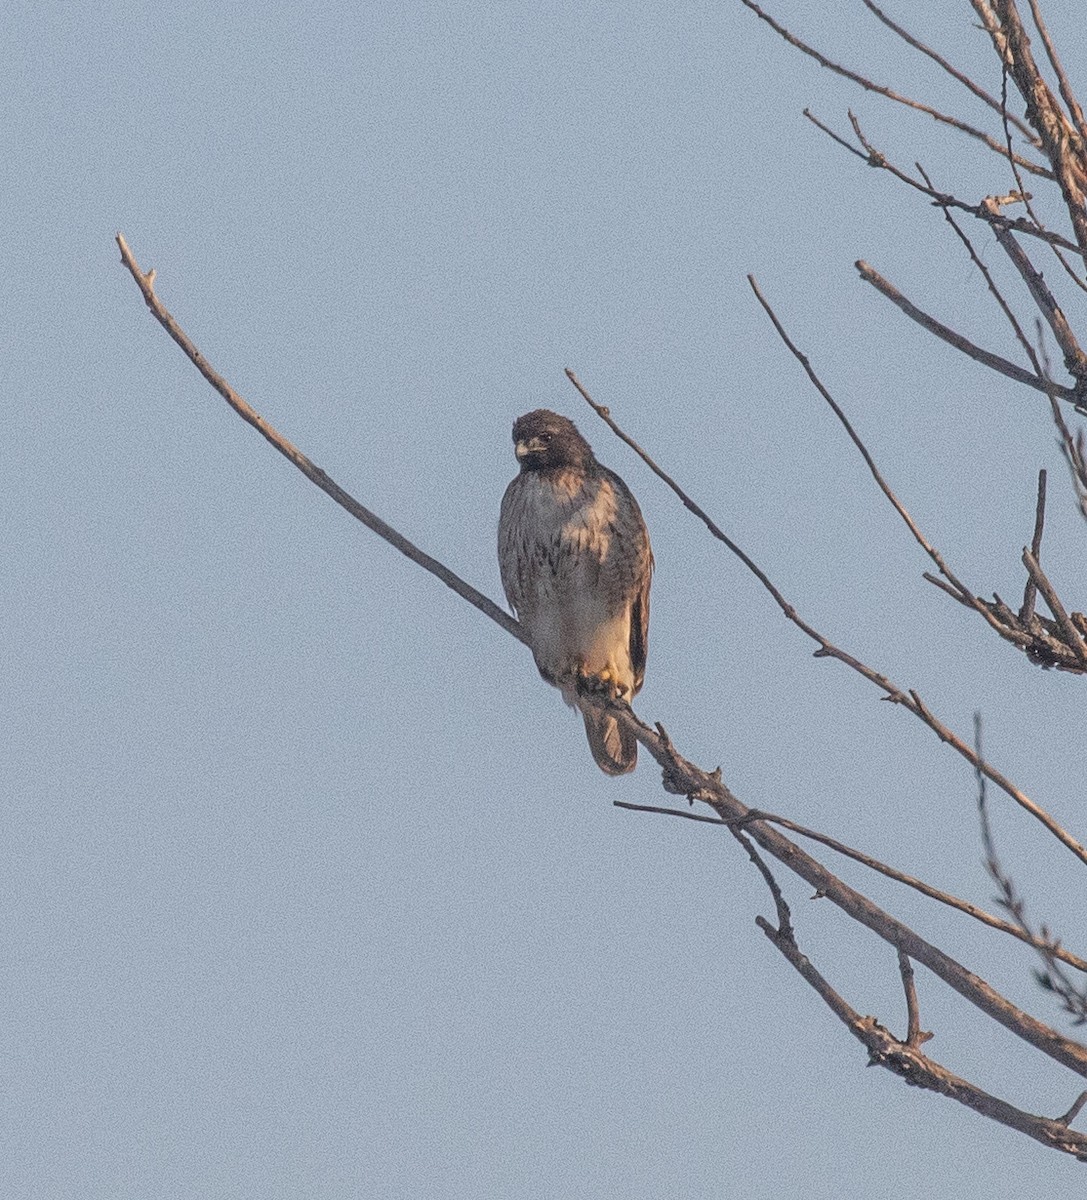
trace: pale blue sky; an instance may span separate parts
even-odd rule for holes
[[[229,412],[146,313],[111,240],[118,228],[200,348],[254,405],[360,500],[497,599],[493,528],[514,463],[508,427],[519,412],[545,405],[571,416],[640,498],[657,552],[649,674],[637,708],[751,805],[792,815],[981,903],[993,892],[980,867],[973,774],[920,725],[804,641],[751,578],[593,416],[561,374],[569,366],[828,635],[910,687],[962,733],[981,707],[991,759],[1082,835],[1083,681],[1037,671],[919,577],[927,564],[757,307],[744,279],[752,271],[929,535],[976,590],[1016,596],[1039,466],[1052,469],[1047,557],[1057,586],[1083,604],[1082,539],[1042,401],[939,347],[855,277],[860,256],[999,353],[1016,354],[964,255],[928,205],[835,147],[799,116],[805,104],[842,130],[851,104],[878,145],[974,199],[1012,186],[998,159],[832,77],[786,47],[736,0],[668,6],[639,3],[119,4],[100,6],[9,3],[0,18],[4,389],[3,758],[0,1194],[13,1198],[576,1197],[1009,1197],[1074,1188],[1082,1168],[877,1070],[753,925],[769,897],[731,840],[702,826],[617,811],[611,801],[661,802],[656,769],[611,781],[594,768],[579,725],[518,644],[347,517]],[[918,973],[933,1056],[1016,1102],[1055,1115],[1079,1089]],[[901,990],[891,952],[788,882],[801,945],[856,1007],[903,1029]],[[844,0],[813,18],[799,0],[773,10],[832,53],[983,123],[986,112]],[[996,833],[1033,910],[1075,943],[1082,928],[1083,879],[1027,821],[994,798]],[[842,872],[1048,1020],[1060,1018],[1031,982],[1026,954],[846,867]],[[968,6],[918,0],[908,20],[995,92],[1000,78]],[[1078,3],[1046,6],[1073,78],[1087,81]]]

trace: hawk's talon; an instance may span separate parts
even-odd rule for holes
[[[626,699],[631,691],[628,685],[616,681],[612,669],[606,668],[598,674],[588,672],[579,667],[575,672],[575,682],[578,690],[584,694],[604,696],[610,699]]]

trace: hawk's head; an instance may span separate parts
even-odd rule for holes
[[[588,467],[594,461],[591,448],[570,419],[545,409],[537,409],[518,418],[513,427],[513,440],[515,444],[515,453],[522,471]]]

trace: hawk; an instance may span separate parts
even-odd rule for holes
[[[579,690],[600,691],[630,701],[643,686],[647,652],[650,586],[653,564],[649,535],[636,500],[620,477],[597,461],[590,446],[568,418],[540,408],[519,417],[512,430],[520,472],[509,484],[502,500],[498,534],[498,556],[502,582],[508,600],[526,632],[540,675],[561,690],[566,703],[576,708]],[[610,776],[633,771],[637,758],[637,740],[610,715],[585,706],[582,712],[590,749],[597,764]]]

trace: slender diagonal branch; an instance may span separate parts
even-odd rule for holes
[[[816,61],[821,66],[857,84],[865,90],[931,117],[937,122],[975,139],[1003,158],[1009,156],[1006,148],[995,138],[981,130],[930,106],[902,95],[883,85],[878,84],[830,59],[797,37],[767,13],[752,0],[742,0],[743,4],[753,12],[788,43]],[[1044,177],[1053,177],[1049,169],[1019,155],[1013,155],[1013,159],[1022,169]]]
[[[931,1032],[922,1031],[920,1026],[919,1005],[914,971],[908,957],[900,949],[897,957],[907,1005],[907,1036],[904,1043],[911,1048],[916,1048],[928,1041],[934,1036]]]
[[[1087,184],[1087,153],[1083,136],[1061,108],[1037,66],[1030,47],[1030,39],[1013,0],[992,0],[992,11],[996,18],[987,25],[996,50],[1025,102],[1027,120],[1038,133],[1046,156],[1057,179],[1082,257],[1087,261],[1087,208],[1084,201]]]
[[[1049,61],[1058,80],[1059,89],[1068,111],[1082,138],[1087,139],[1087,123],[1084,119],[1084,114],[1070,83],[1044,21],[1039,0],[1030,0],[1030,6],[1033,19],[1041,37]]]
[[[142,273],[122,234],[118,233],[115,240],[120,250],[122,261],[136,282],[151,313],[209,383],[239,416],[258,431],[273,447],[338,504],[373,532],[431,574],[519,640],[527,644],[527,637],[517,621],[487,597],[458,576],[443,564],[417,547],[391,526],[352,497],[251,407],[210,364],[158,298],[154,290],[155,272]]]
[[[915,179],[896,165],[882,152],[872,147],[867,138],[862,143],[867,149],[859,150],[821,121],[806,107],[802,114],[821,131],[843,148],[872,167],[885,170],[913,189],[930,197],[934,204],[944,208],[953,207],[989,224],[997,224],[1004,228],[1033,237],[1050,245],[1078,253],[1078,246],[1072,241],[1025,218],[1010,218],[1001,213],[993,214],[986,211],[983,205],[966,202],[953,195],[936,191]],[[1027,194],[1020,189],[1005,198],[1005,202],[1027,199]],[[857,119],[850,113],[851,122]]]
[[[862,278],[873,286],[913,320],[934,335],[986,367],[1048,395],[1052,394],[1074,405],[1079,398],[1074,390],[1042,378],[997,355],[983,349],[921,310],[910,301],[893,285],[862,259],[854,264]]]
[[[862,0],[866,8],[906,43],[928,57],[949,75],[995,112],[999,113],[1001,109],[1000,102],[964,73],[960,71],[934,50],[911,34],[888,16],[871,0]],[[1037,146],[1039,142],[1037,135],[1026,123],[1012,116],[1012,121],[1021,134],[1033,145]]]
[[[887,483],[869,451],[843,410],[824,385],[812,366],[810,360],[793,342],[772,307],[762,293],[754,277],[748,274],[747,279],[758,301],[766,313],[782,341],[800,364],[812,384],[826,402],[861,455],[876,484],[903,521],[915,539],[958,595],[969,605],[975,599],[972,591],[965,586],[949,568],[940,553],[925,536],[908,511]],[[976,605],[977,610],[989,621],[989,615],[981,605]]]

